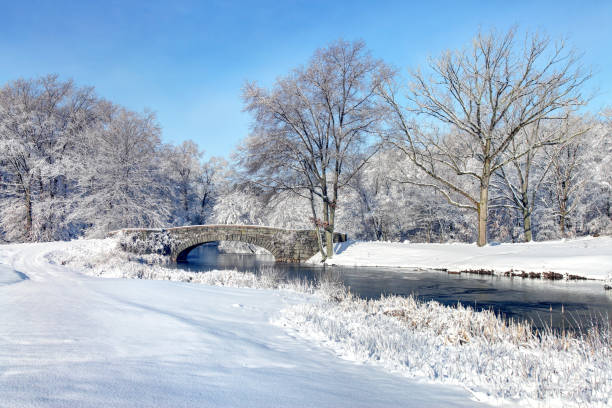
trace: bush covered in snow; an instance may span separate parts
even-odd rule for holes
[[[155,254],[167,256],[171,254],[174,243],[170,235],[166,230],[161,229],[158,231],[142,231],[141,233],[133,234],[125,234],[121,231],[117,232],[117,236],[119,245],[122,250],[142,255],[149,254]]]

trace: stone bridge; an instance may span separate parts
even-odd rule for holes
[[[110,236],[119,235],[122,248],[127,251],[139,254],[157,254],[168,256],[172,262],[185,260],[188,253],[197,246],[210,242],[221,241],[240,241],[261,247],[269,251],[275,258],[276,262],[304,262],[318,252],[317,235],[316,230],[295,230],[258,226],[232,225],[199,225],[160,229],[126,229],[110,232]],[[343,242],[347,239],[346,234],[334,233],[334,242]]]

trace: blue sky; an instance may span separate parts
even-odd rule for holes
[[[612,104],[612,1],[588,1],[580,5],[575,1],[451,1],[447,2],[373,1],[170,1],[166,2],[152,1],[9,1],[0,0],[0,84],[13,79],[55,73],[65,79],[73,78],[77,84],[94,86],[99,95],[134,110],[150,109],[157,112],[164,134],[164,141],[175,143],[192,138],[206,151],[207,155],[228,156],[249,131],[249,115],[242,112],[241,88],[245,80],[256,80],[263,85],[272,85],[275,78],[306,62],[315,49],[339,38],[364,40],[374,55],[399,68],[424,64],[428,56],[435,56],[444,50],[460,48],[470,40],[480,27],[504,29],[516,24],[522,30],[541,31],[555,38],[567,37],[573,46],[584,53],[583,62],[596,73],[591,85],[599,90],[592,103],[593,109]]]

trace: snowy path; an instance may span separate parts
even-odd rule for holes
[[[43,254],[70,243],[0,245],[0,407],[261,407],[284,406],[301,407],[478,406],[462,388],[417,383],[372,367],[341,360],[328,351],[311,346],[267,322],[283,306],[303,301],[301,295],[277,291],[223,288],[164,281],[129,280],[91,278],[63,267],[49,264]]]

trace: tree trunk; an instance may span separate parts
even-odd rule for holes
[[[524,236],[525,242],[531,242],[532,240],[531,219],[531,213],[528,208],[523,208],[522,210],[523,214],[523,218]]]
[[[480,200],[477,207],[478,217],[478,234],[477,245],[481,247],[487,244],[487,232],[488,210],[488,192],[489,186],[488,179],[481,182],[480,195]]]
[[[329,216],[328,226],[326,229],[326,243],[327,257],[332,259],[333,255],[333,236],[334,228],[335,210],[335,206],[329,205],[329,211],[330,215]]]
[[[326,248],[327,258],[332,258],[333,256],[333,232],[326,230],[325,234],[326,240]]]
[[[309,189],[310,197],[311,210],[316,233],[317,235],[317,240],[319,251],[321,254],[323,263],[326,259],[326,254],[324,248],[322,244],[322,237],[320,231],[320,225],[317,216],[315,206],[315,199],[314,194],[312,189]]]
[[[563,183],[563,188],[564,190],[559,205],[559,224],[561,237],[564,238],[566,237],[566,228],[568,211],[567,210],[567,205],[568,199],[565,193],[565,183]]]
[[[566,234],[566,218],[564,214],[562,213],[559,218],[560,232],[562,238],[565,238]]]
[[[330,209],[329,204],[324,198],[323,205],[323,226],[325,233],[325,254],[326,258],[331,258],[331,255],[333,255],[333,244],[332,246],[332,250],[330,253],[330,249],[331,235],[329,230],[330,224]]]
[[[26,236],[28,240],[31,239],[32,233],[32,208],[31,193],[29,185],[25,190],[25,195],[24,200],[25,198],[26,220]]]

